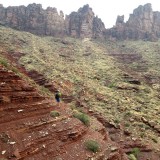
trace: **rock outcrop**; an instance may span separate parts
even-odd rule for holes
[[[65,29],[64,31],[65,25],[64,20],[64,16],[62,10],[59,15],[56,8],[54,8],[48,7],[45,11],[40,4],[38,4],[32,3],[34,4],[30,4],[26,7],[24,6],[14,7],[10,7],[4,8],[1,4],[0,9],[0,24],[3,25],[11,27],[17,29],[25,31],[28,31],[35,34],[42,35],[62,36],[65,34]]]
[[[4,8],[1,4],[0,7],[0,24],[3,25],[16,29],[30,32],[35,34],[42,35],[58,36],[59,37],[67,35],[70,36],[78,38],[86,38],[84,37],[93,38],[104,38],[103,36],[103,32],[105,29],[104,23],[97,17],[95,17],[93,12],[89,5],[85,5],[84,7],[79,9],[78,12],[73,12],[69,15],[64,18],[64,15],[62,11],[58,14],[57,10],[58,9],[49,7],[45,10],[43,9],[41,4],[37,4],[33,3],[34,4],[30,4],[26,7],[24,6],[10,7]]]
[[[79,9],[78,12],[72,12],[68,17],[67,15],[66,22],[68,30],[68,35],[71,35],[73,37],[77,37],[86,38],[84,37],[91,38],[104,38],[103,35],[104,30],[105,32],[105,27],[103,22],[97,16],[95,17],[93,12],[89,5],[85,5],[84,7]]]
[[[112,28],[107,30],[106,35],[107,38],[114,38],[119,40],[130,39],[136,40],[141,39],[145,40],[156,41],[160,36],[160,12],[153,12],[151,5],[152,4],[147,4],[143,6],[141,4],[138,8],[133,11],[133,14],[130,15],[129,19],[125,24],[124,20],[124,16],[118,16],[117,18],[116,25]]]
[[[140,39],[152,41],[157,41],[160,36],[160,12],[156,11],[155,13],[152,9],[151,4],[147,4],[143,6],[141,5],[133,11],[126,23],[124,21],[124,16],[118,16],[116,21],[116,25],[112,28],[108,29],[105,29],[105,26],[101,19],[97,17],[89,6],[90,5],[85,5],[76,12],[72,12],[71,14],[64,16],[63,12],[58,13],[56,8],[48,7],[45,11],[40,4],[33,3],[28,5],[27,7],[23,6],[15,7],[10,7],[4,8],[3,5],[0,5],[0,24],[11,27],[15,29],[26,31],[36,34],[41,35],[57,36],[58,37],[69,36],[77,38],[83,38],[106,39],[124,40],[129,39],[136,40]]]

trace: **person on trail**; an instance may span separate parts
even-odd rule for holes
[[[59,108],[60,106],[60,102],[61,94],[59,90],[57,90],[55,94],[55,98],[58,105]]]

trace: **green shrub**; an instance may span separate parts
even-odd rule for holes
[[[151,128],[147,125],[145,125],[145,129],[147,130]]]
[[[158,143],[158,140],[156,138],[152,138],[153,142]]]
[[[139,153],[140,153],[140,149],[138,148],[132,148],[134,149],[130,152],[137,158]]]
[[[126,117],[132,116],[131,115],[131,114],[128,110],[124,115]]]
[[[129,160],[137,160],[137,158],[132,154],[131,154],[128,156]]]
[[[114,82],[111,83],[107,86],[110,88],[115,88],[116,87],[116,83]]]
[[[140,132],[140,137],[143,138],[145,137],[145,133],[143,131],[141,134]]]
[[[151,92],[150,88],[147,88],[143,89],[144,92],[149,93]]]
[[[78,112],[74,114],[74,117],[80,120],[81,121],[87,126],[90,124],[89,116],[83,113]]]
[[[124,127],[129,127],[131,125],[128,123],[123,124],[126,126]]]
[[[0,59],[0,64],[1,64],[6,67],[8,67],[8,62],[6,60],[2,59]]]
[[[60,116],[60,113],[57,111],[51,111],[50,114],[51,117],[56,117]]]
[[[12,68],[12,71],[17,74],[18,73],[19,73],[18,69],[16,68]]]
[[[114,122],[115,123],[120,123],[120,120],[119,119],[115,119]]]
[[[100,147],[98,143],[99,142],[97,142],[94,140],[89,140],[85,142],[86,149],[87,149],[95,153],[96,151],[97,153],[100,149]]]

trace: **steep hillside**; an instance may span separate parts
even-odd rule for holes
[[[72,111],[66,104],[62,103],[60,108],[54,102],[54,101],[39,94],[33,85],[29,84],[12,71],[7,68],[0,65],[0,159],[6,160],[10,159],[14,160],[18,160],[22,159],[27,160],[35,159],[44,160],[59,160],[57,159],[71,160],[80,159],[78,160],[99,159],[106,159],[112,160],[117,159],[127,160],[126,156],[120,147],[115,142],[111,141],[105,128],[97,119],[92,116],[89,117],[83,113],[76,111]],[[78,115],[82,115],[85,117],[81,119],[78,118]],[[3,63],[4,66],[4,60]]]
[[[32,78],[39,84],[47,88],[51,91],[59,88],[63,95],[63,101],[67,103],[72,110],[79,109],[85,110],[90,115],[96,117],[107,129],[112,140],[119,143],[126,153],[133,156],[131,153],[137,152],[138,153],[133,155],[139,159],[147,160],[147,158],[154,160],[159,158],[160,138],[159,140],[160,130],[160,123],[159,119],[160,109],[160,94],[160,60],[160,42],[131,41],[113,42],[108,41],[104,43],[87,39],[81,40],[70,38],[39,37],[26,32],[20,32],[4,27],[0,27],[0,40],[1,54],[11,60],[14,66],[18,68],[24,73]],[[50,93],[46,89],[45,92]]]

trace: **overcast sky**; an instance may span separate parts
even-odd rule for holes
[[[160,11],[160,0],[0,0],[0,4],[3,4],[4,7],[13,6],[25,5],[26,6],[29,4],[33,3],[42,4],[42,6],[45,10],[48,6],[57,8],[58,11],[62,10],[64,13],[68,15],[69,14],[73,11],[77,11],[81,6],[82,8],[85,4],[89,4],[95,14],[96,15],[100,18],[101,18],[107,28],[108,28],[112,27],[115,23],[118,14],[119,15],[124,15],[125,17],[125,21],[128,20],[129,14],[131,14],[135,8],[136,8],[140,5],[143,5],[147,3],[151,3],[152,5],[153,11]]]

